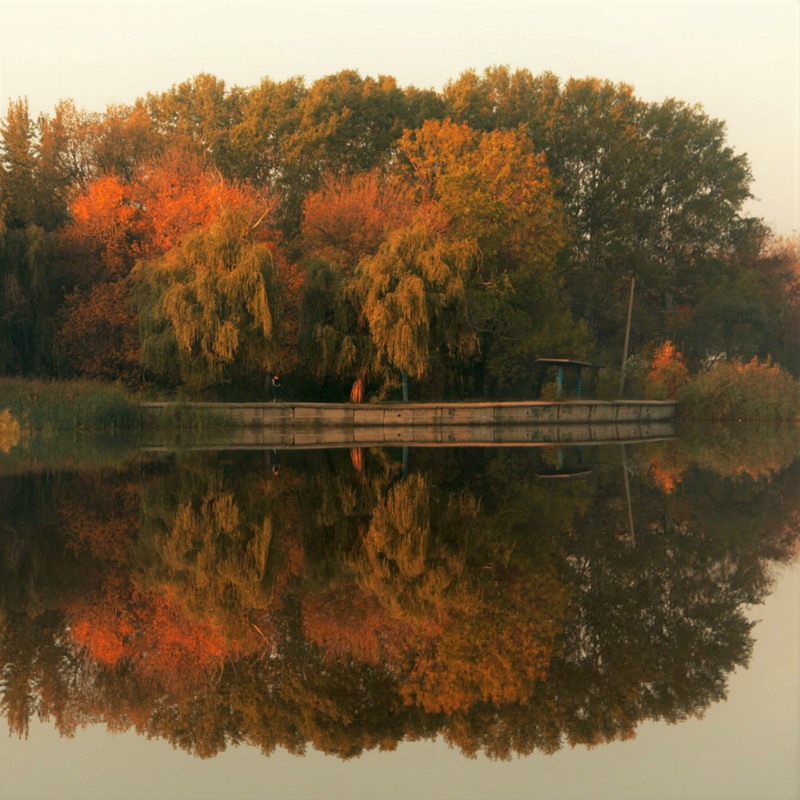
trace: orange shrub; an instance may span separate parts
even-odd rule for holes
[[[645,396],[650,399],[676,399],[680,388],[689,381],[689,372],[683,361],[683,356],[669,339],[656,349],[651,362],[651,368],[645,379]]]

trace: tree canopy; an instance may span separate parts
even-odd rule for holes
[[[742,216],[752,177],[746,156],[729,147],[724,123],[675,98],[645,103],[629,85],[595,78],[567,79],[499,66],[460,74],[438,91],[399,86],[392,76],[364,77],[350,69],[307,84],[299,78],[234,87],[207,73],[101,114],[81,112],[67,99],[33,121],[24,98],[10,103],[0,128],[0,370],[8,374],[77,375],[170,385],[206,376],[196,387],[233,379],[244,394],[257,390],[265,363],[279,364],[298,391],[338,399],[343,392],[388,391],[400,371],[413,376],[417,396],[528,396],[536,357],[558,355],[618,364],[631,277],[637,278],[631,352],[647,354],[666,340],[679,341],[692,368],[719,356],[773,358],[797,372],[794,326],[797,243],[778,241],[760,220]],[[214,258],[208,238],[224,207],[261,206],[259,231],[272,259],[274,278],[267,305],[277,333],[262,333],[262,356],[240,356],[236,367],[211,366],[211,353],[248,339],[253,309],[242,315],[216,308],[229,322],[207,341],[196,331],[182,368],[153,369],[153,328],[138,325],[160,302],[149,296],[147,312],[133,301],[131,275],[138,261],[169,269],[191,257]],[[149,282],[153,292],[165,292],[169,282]],[[186,306],[179,327],[189,325]]]

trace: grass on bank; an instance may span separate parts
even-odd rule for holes
[[[90,381],[46,381],[18,378],[1,378],[0,383],[0,410],[8,410],[25,433],[39,434],[67,430],[111,431],[117,429],[134,429],[140,425],[140,413],[138,400],[121,386]]]
[[[8,412],[3,418],[10,438],[14,425],[18,425],[22,435],[46,435],[67,431],[115,432],[141,430],[144,426],[139,397],[119,385],[86,380],[61,380],[47,381],[18,378],[0,378],[0,413]],[[187,404],[178,402],[167,410],[156,416],[154,424],[148,423],[148,427],[201,430],[224,427],[227,420],[205,410],[192,408]]]

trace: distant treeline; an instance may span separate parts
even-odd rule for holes
[[[761,220],[741,214],[752,180],[747,158],[726,144],[724,123],[681,101],[643,102],[629,86],[592,78],[567,80],[499,67],[463,74],[439,91],[400,87],[392,77],[370,78],[348,70],[307,84],[299,78],[240,89],[205,73],[163,92],[97,114],[80,111],[68,100],[33,121],[24,98],[11,103],[0,125],[0,375],[120,379],[128,385],[215,392],[218,397],[257,395],[276,371],[295,397],[338,399],[390,392],[406,374],[416,397],[515,397],[530,394],[537,357],[570,356],[616,366],[620,360],[631,277],[637,279],[631,351],[641,363],[665,340],[676,342],[694,371],[715,358],[771,358],[796,375],[800,372],[800,259],[797,243],[778,240]]]

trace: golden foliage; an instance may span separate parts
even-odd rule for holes
[[[358,266],[357,286],[359,294],[363,299],[363,314],[368,323],[379,360],[383,359],[393,368],[420,378],[430,369],[432,350],[444,346],[449,353],[463,357],[475,351],[478,342],[470,332],[466,318],[466,287],[468,276],[478,262],[478,251],[471,240],[450,241],[420,226],[396,230],[373,257],[364,259]]]
[[[534,154],[530,141],[522,130],[497,130],[490,133],[482,133],[449,121],[428,121],[418,130],[405,133],[399,142],[400,151],[408,166],[408,177],[422,204],[437,203],[449,215],[454,233],[475,238],[487,262],[499,257],[517,262],[531,261],[550,267],[557,253],[565,242],[562,209],[555,197],[554,186],[543,156]]]
[[[261,374],[269,369],[278,347],[274,318],[278,291],[278,275],[271,247],[253,237],[253,221],[259,209],[251,208],[226,208],[216,222],[193,232],[161,259],[140,263],[133,273],[142,322],[144,363],[162,374],[174,376],[177,368],[182,379],[202,384],[229,381],[235,372]],[[176,365],[175,350],[179,360]]]
[[[0,412],[0,451],[6,453],[10,452],[20,441],[22,436],[22,430],[20,425],[7,408]]]

